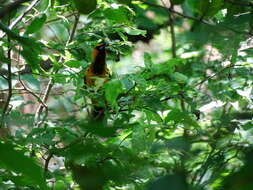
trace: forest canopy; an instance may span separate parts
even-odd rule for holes
[[[249,0],[67,0],[0,0],[0,189],[7,190],[66,190],[70,189],[77,190],[253,190],[252,162],[253,156],[253,32],[253,2]]]

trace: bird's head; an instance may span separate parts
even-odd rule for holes
[[[109,45],[107,43],[103,42],[104,43],[97,44],[93,50],[93,60],[95,60],[99,54],[104,56],[105,58],[106,52],[106,47]]]

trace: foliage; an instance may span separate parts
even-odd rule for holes
[[[199,190],[204,189],[219,190],[228,189],[235,190],[252,190],[252,178],[251,169],[253,116],[252,91],[253,56],[252,51],[252,2],[248,0],[241,1],[229,0],[175,0],[171,1],[167,0],[103,0],[92,1],[70,0],[48,0],[18,1],[14,4],[8,0],[4,0],[0,6],[0,37],[0,167],[0,189],[85,189],[93,190],[134,189],[163,190],[167,189],[188,190]],[[107,62],[113,72],[112,79],[97,89],[84,87],[83,81],[85,70],[92,61],[92,50],[97,43],[105,42],[109,44]],[[105,108],[105,121],[97,122],[90,119],[89,113],[92,108],[91,99],[96,100],[98,105]]]

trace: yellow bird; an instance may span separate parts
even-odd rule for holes
[[[88,87],[94,87],[96,90],[103,86],[103,84],[109,80],[111,75],[106,63],[106,43],[101,43],[96,46],[93,50],[92,55],[92,62],[87,69],[85,75],[84,82],[87,88]],[[92,99],[93,108],[92,115],[93,119],[98,120],[99,120],[103,119],[104,115],[104,107],[99,106],[97,105],[98,101],[94,99]]]

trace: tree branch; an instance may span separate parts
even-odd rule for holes
[[[50,79],[47,85],[46,89],[44,93],[45,94],[42,99],[42,101],[45,105],[49,97],[50,92],[54,84],[54,82],[53,78],[50,78]],[[44,120],[41,120],[40,122],[40,116],[42,112],[44,107],[42,103],[40,103],[39,106],[36,111],[35,118],[35,126],[38,127],[42,124]],[[66,44],[66,45],[70,43],[73,40],[75,32],[76,31],[80,16],[79,13],[76,17],[75,22],[73,26],[73,28],[68,41]],[[63,57],[60,57],[62,58],[58,61],[61,62],[62,62]],[[55,72],[55,75],[59,70],[58,68]],[[45,117],[44,118],[45,120]]]
[[[9,29],[11,29],[17,25],[28,13],[29,11],[30,13],[30,9],[31,11],[35,5],[36,7],[36,4],[41,0],[34,0],[20,16],[10,24]]]
[[[229,3],[235,5],[247,7],[253,7],[253,3],[249,3],[251,2],[247,3],[238,2],[231,0],[225,0]]]
[[[27,2],[32,0],[18,0],[14,2],[1,9],[0,10],[0,18],[1,20],[4,16],[8,15],[14,10],[20,7],[22,3]]]
[[[170,30],[171,36],[172,46],[171,50],[172,48],[172,57],[175,58],[177,57],[176,52],[176,40],[175,35],[174,22],[173,15],[171,14],[169,14]],[[171,7],[173,10],[173,5]]]
[[[38,127],[43,123],[43,119],[41,122],[40,120],[40,116],[43,110],[44,106],[44,104],[45,106],[48,99],[50,92],[53,86],[54,85],[53,80],[51,77],[50,79],[44,93],[44,95],[42,99],[42,102],[44,103],[40,103],[38,108],[37,109],[35,115],[35,122],[36,122],[35,126]]]
[[[40,103],[41,103],[46,110],[46,116],[48,113],[48,108],[44,101],[35,93],[26,86],[22,80],[21,81],[20,74],[18,77],[19,81],[23,87],[25,89],[21,89],[26,91],[27,91],[27,92],[36,98],[39,102]]]
[[[169,13],[169,18],[168,23],[169,21],[170,30],[172,45],[171,50],[172,48],[172,57],[174,58],[178,57],[176,55],[176,41],[175,34],[174,21],[172,12]],[[170,3],[170,9],[173,10],[174,10],[174,5],[172,4],[172,0]],[[163,1],[165,0],[161,0],[161,1],[163,5],[163,6],[167,8],[166,3]]]
[[[173,13],[181,17],[192,20],[199,22],[203,24],[208,25],[213,27],[214,26],[218,26],[216,25],[211,23],[201,18],[192,17],[192,16],[185,15],[170,8],[166,7],[164,7],[164,6],[149,2],[145,0],[137,0],[143,3],[151,6],[156,7],[167,10],[169,13]],[[221,27],[231,31],[237,34],[243,34],[251,36],[253,35],[249,32],[251,31],[240,31],[233,28],[228,27],[223,25],[218,25]]]
[[[210,76],[207,77],[195,85],[196,86],[197,86],[201,85],[208,80],[212,79],[213,78],[226,70],[230,68],[237,67],[235,66],[240,66],[242,65],[237,65],[231,64],[223,68],[219,71]]]
[[[52,158],[54,154],[52,153],[51,152],[45,160],[44,173],[45,178],[46,176],[46,175],[48,171],[48,169],[49,163]]]
[[[8,38],[8,42],[9,42],[7,55],[8,57],[8,72],[7,76],[8,86],[8,95],[3,108],[2,115],[2,119],[1,123],[0,128],[5,126],[5,118],[9,105],[12,95],[12,77],[11,60],[11,51],[10,42],[10,38]]]

